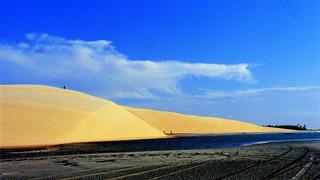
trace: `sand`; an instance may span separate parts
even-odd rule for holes
[[[194,134],[206,134],[243,133],[248,133],[271,132],[280,132],[289,131],[282,129],[276,128],[272,128],[264,127],[249,123],[233,120],[218,118],[210,117],[206,117],[187,115],[177,113],[156,111],[155,110],[141,109],[129,107],[124,107],[131,113],[145,121],[157,129],[163,132],[177,134],[183,134],[187,133]]]
[[[154,127],[163,132],[170,133],[179,134],[188,133],[215,134],[232,133],[249,133],[268,132],[272,132],[287,131],[282,129],[281,130],[274,128],[270,128],[254,125],[256,124],[247,123],[239,121],[232,120],[219,118],[197,116],[187,115],[177,113],[169,112],[165,112],[127,107],[126,108],[128,111],[147,122]]]
[[[75,91],[45,86],[31,85],[4,85],[0,87],[0,148],[7,147],[16,147],[50,145],[78,142],[106,141],[123,140],[162,138],[168,137],[162,131],[177,133],[201,133],[205,134],[226,133],[259,132],[286,132],[289,130],[262,127],[253,124],[219,118],[203,117],[186,115],[175,113],[133,108],[121,106],[111,101],[95,97]]]
[[[133,115],[120,106],[110,101],[105,100],[74,91],[41,86],[1,86],[1,147],[20,146],[46,145],[77,142],[100,141],[130,139],[151,138],[155,138],[164,136],[162,132],[154,128],[147,123]]]
[[[79,154],[70,152],[70,154],[41,154],[44,150],[57,152],[65,151],[65,148],[36,150],[31,150],[16,152],[10,152],[10,158],[0,153],[0,166],[1,168],[0,179],[97,179],[182,179],[284,179],[320,179],[320,141],[305,141],[303,142],[288,142],[263,144],[234,148],[212,149],[176,150],[162,151],[123,152],[109,153],[93,153]],[[101,145],[91,149],[101,149]]]

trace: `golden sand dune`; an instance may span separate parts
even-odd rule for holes
[[[290,131],[284,129],[264,127],[249,123],[233,120],[218,118],[187,115],[177,113],[169,112],[165,112],[145,109],[141,109],[129,107],[125,107],[127,110],[136,116],[145,121],[157,129],[163,132],[176,134],[176,133],[207,134],[235,133],[244,133],[273,132],[279,132]]]
[[[15,86],[0,86],[0,147],[48,145],[77,142],[105,141],[116,140],[122,140],[166,137],[162,131],[172,131],[175,133],[226,133],[249,132],[265,132],[286,131],[281,129],[266,128],[243,122],[214,118],[202,117],[185,115],[174,113],[125,107],[123,107],[112,102],[74,91],[44,86],[19,85]]]
[[[97,98],[78,92],[42,86],[0,86],[1,99],[0,103],[1,111],[1,147],[10,146],[39,145],[46,145],[75,142],[102,141],[111,140],[152,138],[164,136],[163,133],[148,124],[130,113],[120,106],[110,101]]]

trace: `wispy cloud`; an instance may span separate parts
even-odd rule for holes
[[[231,91],[219,91],[207,90],[205,94],[197,96],[199,98],[213,99],[222,98],[233,98],[240,97],[255,96],[267,93],[274,92],[294,92],[299,91],[316,90],[320,90],[320,86],[289,86],[287,87],[281,87],[261,88],[249,89],[243,90]]]
[[[50,79],[56,80],[63,78],[72,81],[89,81],[93,84],[99,84],[99,87],[104,89],[104,96],[111,98],[156,98],[159,93],[169,94],[173,95],[182,93],[179,87],[180,80],[186,76],[204,77],[238,81],[254,81],[250,70],[248,64],[219,64],[197,63],[190,63],[174,60],[157,61],[151,60],[133,60],[129,59],[123,54],[117,51],[110,41],[104,40],[93,41],[75,40],[69,40],[44,34],[26,34],[27,41],[14,44],[8,44],[0,43],[0,61],[6,61],[26,68],[31,73],[35,72]]]

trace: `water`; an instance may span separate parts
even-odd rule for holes
[[[74,145],[73,144],[71,148],[63,147],[69,150],[76,147],[79,153],[79,149],[86,151],[95,149],[95,152],[113,152],[136,151],[166,150],[200,149],[213,148],[225,148],[245,146],[252,144],[255,144],[271,142],[303,141],[312,140],[319,140],[320,144],[320,132],[307,132],[305,133],[278,133],[256,134],[248,134],[230,135],[208,136],[184,137],[179,138],[165,139],[143,140],[126,141],[108,142],[101,142],[89,143]]]
[[[144,140],[138,143],[145,149],[170,149],[174,150],[181,149],[194,149],[217,148],[224,148],[245,146],[253,144],[257,144],[273,142],[278,142],[299,141],[316,140],[320,140],[320,132],[308,132],[306,133],[279,133],[257,134],[248,134],[230,135],[208,136],[187,137],[172,139],[147,140]]]
[[[305,133],[280,133],[258,134],[248,134],[230,135],[208,136],[185,137],[166,139],[140,140],[125,141],[103,142],[82,143],[58,145],[53,148],[50,148],[35,152],[31,149],[19,149],[13,150],[11,149],[0,151],[0,157],[2,158],[35,156],[60,155],[74,154],[95,153],[120,152],[145,151],[166,150],[179,150],[196,149],[219,148],[228,148],[246,146],[252,144],[256,144],[272,142],[304,141],[313,140],[318,140],[320,144],[320,132],[307,132]]]

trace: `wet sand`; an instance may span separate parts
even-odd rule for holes
[[[107,153],[103,151],[102,146],[96,146],[96,144],[78,146],[68,147],[57,147],[19,150],[1,150],[0,169],[0,179],[288,179],[292,178],[297,179],[320,179],[320,141],[307,141],[303,142],[287,142],[262,144],[236,148],[210,149],[178,150],[148,151]],[[94,145],[96,148],[92,149]]]

